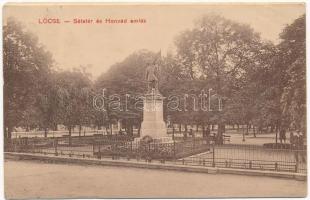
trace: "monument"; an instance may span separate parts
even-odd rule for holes
[[[148,136],[154,139],[169,139],[167,134],[167,130],[166,125],[163,118],[163,103],[164,97],[160,93],[158,88],[159,74],[159,66],[155,61],[148,64],[146,71],[145,78],[147,82],[147,91],[144,96],[143,103],[143,120],[141,126],[140,138],[145,138],[143,137]]]

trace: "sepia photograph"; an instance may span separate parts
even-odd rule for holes
[[[18,3],[7,2],[2,6],[3,120],[3,160],[4,198],[9,199],[164,198],[202,198],[307,197],[306,48],[306,3],[239,2],[143,3],[56,2]]]

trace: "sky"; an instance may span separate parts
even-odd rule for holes
[[[8,17],[14,17],[25,25],[26,29],[38,36],[39,42],[45,46],[47,50],[51,52],[58,68],[66,70],[81,66],[88,66],[87,70],[92,74],[93,79],[97,78],[100,74],[106,72],[115,62],[120,62],[130,54],[141,49],[146,49],[157,52],[161,49],[163,57],[168,52],[174,51],[174,38],[183,31],[194,26],[194,21],[201,16],[207,14],[217,14],[240,23],[249,24],[256,32],[260,33],[262,38],[277,43],[279,42],[279,34],[287,24],[291,23],[297,18],[306,12],[304,4],[234,4],[230,3],[214,4],[195,4],[164,5],[152,4],[145,5],[121,4],[117,5],[113,4],[54,4],[44,4],[6,4],[3,13],[4,25]],[[144,23],[130,23],[122,24],[118,23],[110,24],[103,23],[99,24],[95,23],[95,19],[101,19],[104,23],[106,19],[138,19],[147,21]],[[60,19],[60,24],[40,24],[44,18]],[[74,19],[92,19],[94,23],[88,24],[73,24]],[[66,23],[63,21],[71,21]]]

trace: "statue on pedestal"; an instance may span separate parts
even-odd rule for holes
[[[151,92],[159,93],[159,88],[158,90],[159,84],[160,68],[158,63],[160,62],[161,56],[161,51],[159,51],[154,58],[147,63],[148,65],[146,69],[145,78],[147,82],[147,93],[153,93]]]
[[[158,91],[158,83],[159,77],[158,79],[159,73],[159,68],[158,64],[154,61],[154,62],[149,64],[147,67],[146,71],[145,78],[147,81],[147,87],[148,85],[147,92],[149,93],[154,89],[157,93]]]
[[[141,131],[140,138],[145,138],[160,139],[167,138],[167,130],[166,125],[164,121],[163,114],[163,102],[164,98],[159,92],[159,78],[160,74],[158,61],[160,54],[159,52],[154,60],[148,62],[148,65],[146,69],[145,78],[147,82],[147,92],[144,96],[143,103],[143,120],[141,126]]]

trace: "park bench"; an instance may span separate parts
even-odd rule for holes
[[[229,142],[230,144],[230,140],[231,136],[227,135],[223,135],[223,142],[225,145],[225,142]]]
[[[102,134],[93,134],[94,137],[102,137],[104,135]]]
[[[226,143],[224,142],[229,142],[230,144],[230,139],[232,137],[228,135],[224,135],[223,133],[222,138],[224,144]],[[215,142],[216,140],[216,134],[215,133],[211,133],[209,137],[210,141],[211,141]]]

